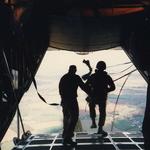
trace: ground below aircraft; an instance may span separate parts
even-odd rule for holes
[[[146,150],[150,147],[150,131],[148,130],[150,123],[150,88],[149,84],[150,64],[150,19],[150,4],[149,0],[82,0],[84,1],[76,0],[43,0],[4,0],[0,2],[0,20],[2,20],[0,26],[0,90],[1,88],[0,95],[0,141],[2,140],[13,118],[23,95],[27,91],[31,84],[48,47],[52,47],[80,53],[84,53],[113,48],[119,46],[121,46],[148,84],[147,97],[147,102],[144,116],[143,127],[143,132],[145,147]]]

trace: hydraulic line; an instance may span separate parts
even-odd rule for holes
[[[10,80],[13,93],[14,99],[15,97],[16,103],[18,101],[15,91],[15,87],[13,81],[13,80],[10,69],[8,63],[6,56],[4,51],[3,50],[3,55],[5,62],[5,63],[8,73]],[[18,136],[19,139],[20,135],[20,131],[19,120],[21,122],[21,126],[22,126],[23,133],[25,133],[24,125],[23,122],[19,108],[18,106],[17,113],[17,128],[18,134],[17,132]]]
[[[19,117],[21,125],[23,132],[23,134],[25,134],[25,130],[22,118],[19,107],[18,106],[18,110],[17,110]]]

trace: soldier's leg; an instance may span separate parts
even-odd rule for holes
[[[96,107],[95,103],[90,102],[89,105],[90,116],[92,121],[91,129],[92,128],[96,128],[97,127],[95,119],[96,117],[95,105]]]
[[[69,108],[67,106],[63,106],[63,111],[62,109],[63,113],[63,131],[62,136],[64,139],[67,135],[68,128],[70,123],[69,124],[70,120],[70,115]]]
[[[69,132],[71,137],[72,137],[75,129],[75,127],[77,123],[79,115],[79,109],[77,101],[72,105],[72,106],[70,110],[70,117],[71,115],[70,119],[70,123],[68,132]]]
[[[107,136],[107,131],[106,133],[103,129],[104,123],[105,125],[106,115],[106,102],[102,102],[104,103],[99,104],[99,113],[100,111],[98,126],[99,124],[98,132],[96,133],[101,134],[103,134],[103,136]]]
[[[106,103],[105,102],[100,104],[99,105],[99,111],[100,115],[99,116],[99,120],[98,124],[100,127],[104,126],[106,118]]]
[[[68,123],[67,128],[64,129],[67,129],[63,131],[65,131],[65,135],[63,143],[65,145],[69,145],[76,146],[77,144],[76,142],[72,141],[72,137],[74,136],[74,131],[77,121],[78,121],[79,111],[78,103],[76,102],[74,103],[69,106],[69,116],[68,120],[69,119]]]

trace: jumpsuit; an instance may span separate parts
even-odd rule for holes
[[[108,92],[115,90],[115,85],[112,79],[107,73],[108,72],[104,71],[97,70],[95,73],[90,76],[86,84],[91,87],[90,103],[89,101],[90,116],[93,122],[94,121],[95,121],[96,114],[95,107],[97,104],[99,107],[99,113],[100,113],[99,117],[99,121],[98,123],[99,127],[100,127],[104,126],[106,117],[106,105]]]

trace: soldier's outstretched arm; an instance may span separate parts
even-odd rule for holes
[[[90,90],[88,86],[86,86],[88,85],[84,83],[80,77],[79,76],[78,81],[79,87],[85,92],[88,94],[90,94]]]

